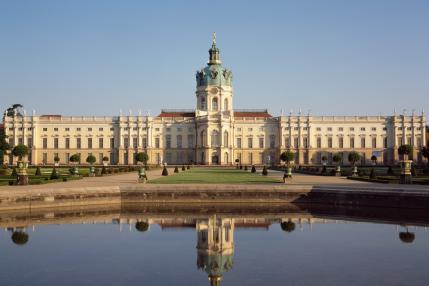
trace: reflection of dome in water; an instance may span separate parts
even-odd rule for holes
[[[22,231],[14,231],[11,238],[14,243],[18,245],[23,245],[27,243],[29,238],[28,234]]]
[[[400,240],[404,243],[411,243],[413,242],[415,238],[415,234],[413,233],[411,233],[407,231],[408,232],[400,232],[399,235]]]

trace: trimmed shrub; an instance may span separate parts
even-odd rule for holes
[[[239,169],[242,170],[243,168],[242,164],[241,166],[240,164]]]
[[[372,167],[370,174],[370,178],[372,179],[376,179],[375,169],[373,168]]]
[[[182,171],[185,171],[186,169],[184,165],[182,165]]]
[[[249,166],[245,165],[244,170],[247,171],[248,171],[248,167]]]
[[[36,176],[41,176],[41,168],[39,166],[36,168],[35,175]]]
[[[22,231],[14,231],[11,238],[14,244],[19,245],[23,245],[27,243],[29,238],[28,234]]]
[[[57,172],[56,168],[53,168],[52,172],[50,176],[51,181],[52,180],[59,179],[59,176]]]
[[[9,186],[13,186],[14,185],[14,181],[9,181],[8,184]]]
[[[135,226],[136,230],[138,230],[140,232],[144,232],[148,230],[149,226],[150,225],[146,222],[136,222]]]
[[[67,177],[63,177],[62,181],[65,182],[67,182],[68,181]]]
[[[163,167],[162,176],[168,176],[168,171],[166,167],[166,166]]]
[[[179,170],[177,166],[175,166],[174,173],[179,173]]]
[[[262,175],[267,176],[268,175],[268,171],[265,165],[263,166]]]
[[[90,155],[86,158],[86,162],[91,165],[93,165],[96,161],[96,157],[92,155]]]
[[[187,169],[189,170],[190,169],[190,165],[187,165]]]
[[[282,230],[287,232],[291,232],[295,230],[295,223],[290,220],[286,222],[282,222],[280,225]]]
[[[256,169],[254,165],[252,165],[251,172],[252,173],[256,173]]]

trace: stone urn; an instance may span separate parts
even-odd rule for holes
[[[89,169],[89,176],[91,177],[95,177],[95,167],[93,166],[92,165]]]
[[[28,183],[28,173],[27,175],[28,162],[20,161],[17,164],[18,168],[17,173],[17,184],[20,185],[27,185]]]
[[[341,176],[341,166],[339,165],[337,165],[335,171],[335,176]]]
[[[143,166],[142,168],[140,168],[138,173],[139,177],[139,182],[144,183],[146,183],[147,179],[146,170]]]
[[[412,160],[402,160],[400,163],[401,169],[400,180],[400,184],[411,184],[412,182],[412,177],[411,170]]]
[[[358,171],[357,166],[353,166],[352,169],[352,177],[357,177],[358,175]]]
[[[292,167],[291,165],[287,165],[286,168],[283,178],[283,182],[286,183],[286,179],[288,179],[292,178]]]

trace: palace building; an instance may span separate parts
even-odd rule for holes
[[[396,149],[403,144],[411,144],[415,149],[411,157],[416,162],[422,162],[423,158],[419,151],[426,141],[425,127],[426,123],[425,114],[417,115],[394,114],[390,116],[314,116],[310,114],[292,114],[274,117],[265,109],[249,110],[235,109],[232,71],[224,67],[214,38],[209,53],[209,61],[205,67],[196,72],[196,104],[193,110],[162,110],[158,116],[122,115],[112,117],[45,115],[5,114],[3,121],[5,133],[11,146],[25,143],[30,149],[29,161],[33,164],[53,164],[55,156],[60,158],[60,164],[67,164],[70,156],[77,153],[81,154],[82,164],[90,153],[95,156],[101,165],[103,157],[108,157],[110,164],[128,165],[135,164],[134,155],[139,152],[148,152],[150,164],[182,164],[231,165],[238,159],[244,165],[278,164],[280,153],[289,149],[296,153],[295,164],[322,164],[322,157],[326,157],[328,164],[332,163],[332,156],[336,153],[341,153],[346,165],[348,152],[355,151],[361,154],[362,164],[370,163],[371,157],[375,155],[379,163],[392,164],[400,160]],[[15,159],[10,155],[4,161],[13,164]]]

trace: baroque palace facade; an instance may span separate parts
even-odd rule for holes
[[[150,164],[187,164],[191,163],[231,165],[238,158],[243,165],[278,164],[280,152],[290,149],[295,152],[295,164],[322,164],[322,157],[326,156],[328,164],[332,163],[332,154],[339,153],[343,155],[343,162],[347,164],[348,152],[355,151],[362,155],[362,164],[370,163],[370,158],[375,155],[380,163],[393,164],[399,160],[397,149],[400,144],[411,144],[415,148],[411,158],[417,162],[422,162],[422,157],[419,151],[426,141],[425,134],[426,118],[424,112],[420,115],[364,116],[316,116],[300,114],[274,117],[269,114],[267,110],[235,110],[231,70],[223,67],[215,39],[209,51],[210,57],[207,66],[196,72],[196,107],[192,110],[162,110],[158,116],[125,116],[121,114],[115,117],[44,115],[22,115],[4,116],[4,130],[11,146],[25,143],[30,149],[29,161],[33,164],[53,164],[56,156],[60,157],[60,164],[67,164],[70,156],[77,153],[81,154],[82,163],[90,153],[95,156],[98,164],[102,164],[102,158],[108,156],[110,164],[128,165],[135,164],[134,155],[139,152],[148,152]],[[4,161],[13,164],[15,159],[10,155]]]

